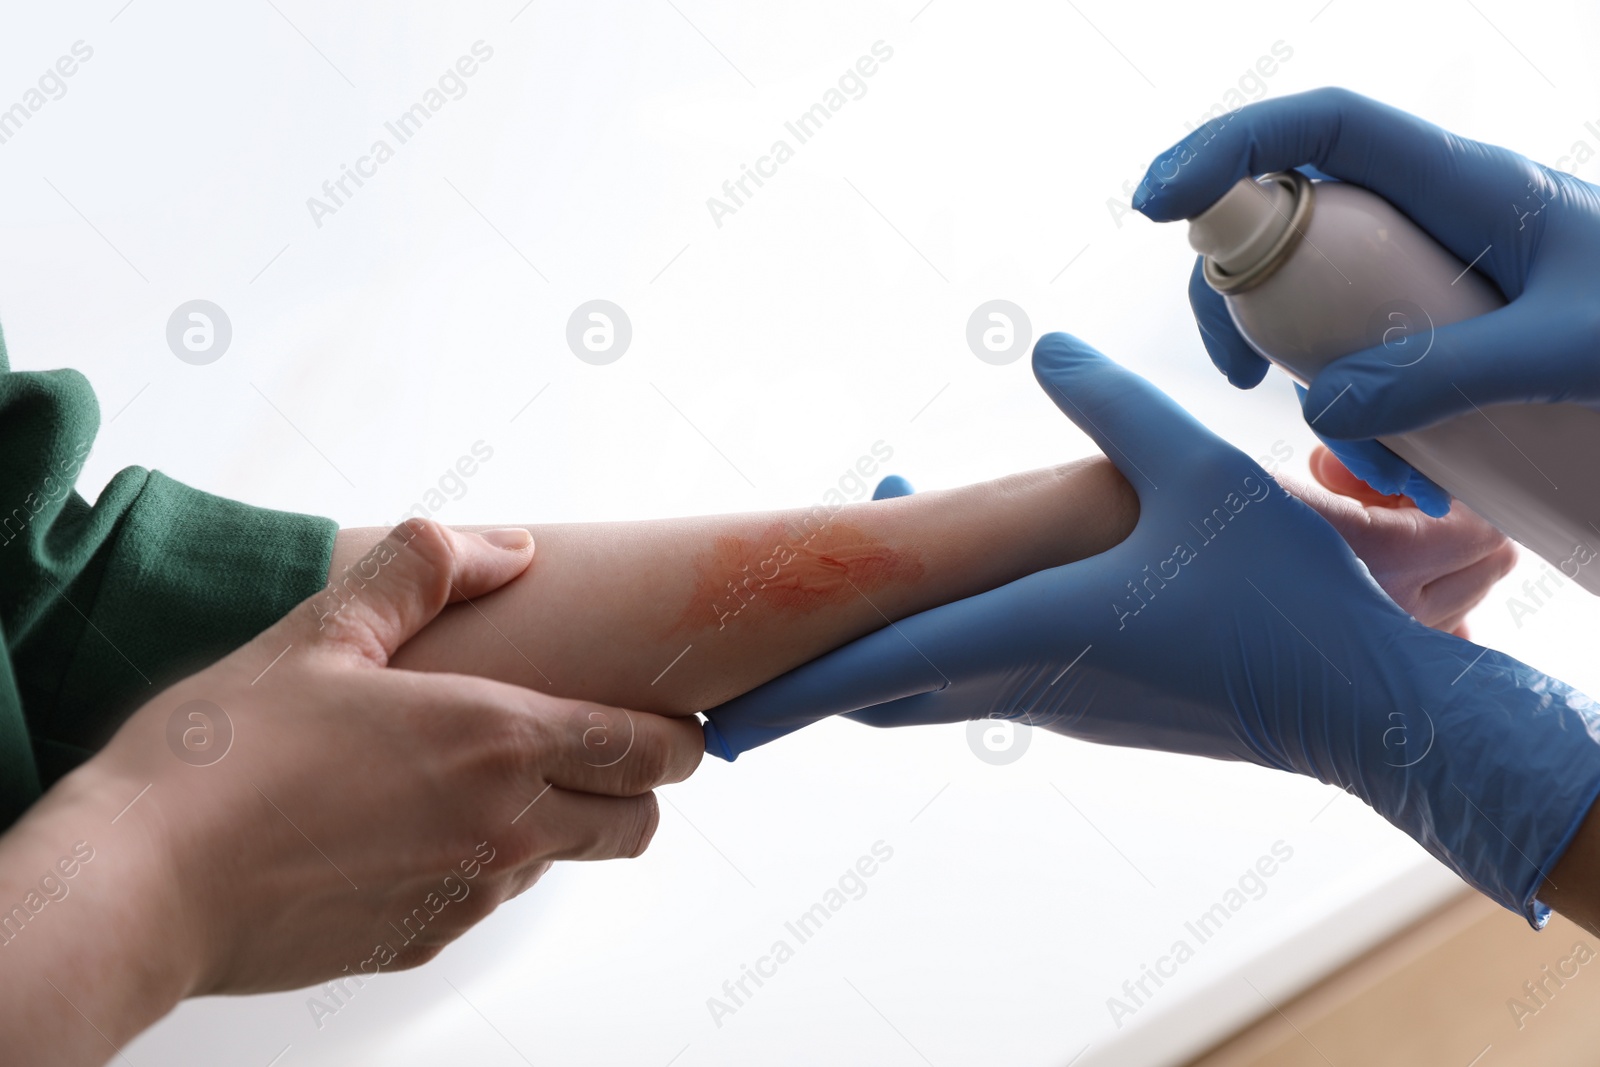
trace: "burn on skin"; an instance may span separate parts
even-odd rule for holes
[[[831,523],[816,528],[775,521],[754,538],[729,535],[720,536],[694,559],[694,593],[673,627],[676,634],[714,628],[722,632],[748,611],[757,616],[791,616],[868,594],[890,583],[913,583],[924,576],[923,560],[914,548],[893,548],[850,523]]]

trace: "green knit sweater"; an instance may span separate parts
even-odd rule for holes
[[[337,525],[327,519],[253,507],[187,487],[157,472],[134,466],[118,472],[91,507],[73,488],[99,427],[99,407],[87,380],[77,371],[12,372],[0,337],[0,744],[0,831],[9,826],[53,783],[102,747],[128,715],[172,684],[237,648],[325,584]]]

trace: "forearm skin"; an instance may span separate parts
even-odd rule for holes
[[[1040,570],[1100,553],[1127,537],[1139,513],[1133,490],[1108,461],[1097,457],[976,485],[888,500],[784,512],[601,524],[529,526],[538,544],[534,563],[523,576],[492,595],[452,607],[398,653],[395,667],[484,675],[558,695],[660,713],[687,715],[715,706],[855,638],[922,610],[985,591]],[[341,533],[333,575],[382,531],[348,530]]]

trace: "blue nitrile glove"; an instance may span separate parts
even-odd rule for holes
[[[1501,148],[1458,137],[1431,123],[1346,90],[1329,88],[1255,103],[1199,127],[1151,163],[1132,205],[1156,222],[1190,218],[1212,205],[1239,178],[1310,164],[1330,176],[1361,185],[1386,198],[1463,261],[1493,280],[1510,303],[1502,310],[1437,329],[1428,360],[1397,368],[1379,347],[1347,356],[1322,370],[1302,400],[1317,433],[1352,471],[1382,493],[1406,493],[1428,514],[1444,514],[1449,496],[1371,438],[1411,431],[1477,408],[1504,402],[1600,402],[1600,336],[1595,332],[1596,292],[1600,290],[1600,188]],[[1237,387],[1250,388],[1264,377],[1268,365],[1238,336],[1221,297],[1205,284],[1197,265],[1188,291],[1204,342],[1214,362]]]
[[[708,712],[707,751],[729,758],[828,715],[846,713],[879,726],[950,722],[987,717],[1021,720],[1091,741],[1242,760],[1312,776],[1355,793],[1487,895],[1537,921],[1548,912],[1533,897],[1600,790],[1600,708],[1579,692],[1510,658],[1421,625],[1391,602],[1333,528],[1283,489],[1250,458],[1209,432],[1157,389],[1065,333],[1042,337],[1034,351],[1035,374],[1055,402],[1112,460],[1138,493],[1141,515],[1127,540],[1098,556],[1031,575],[995,590],[903,619]]]
[[[877,485],[870,499],[876,500],[889,499],[912,495],[914,490],[909,481],[901,476],[892,474],[884,477]]]

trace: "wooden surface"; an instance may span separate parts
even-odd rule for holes
[[[1296,999],[1282,1003],[1240,1033],[1192,1062],[1191,1067],[1492,1067],[1535,1063],[1541,1067],[1592,1066],[1600,1060],[1600,940],[1557,915],[1543,932],[1533,933],[1524,920],[1469,892],[1428,919],[1362,957]]]

